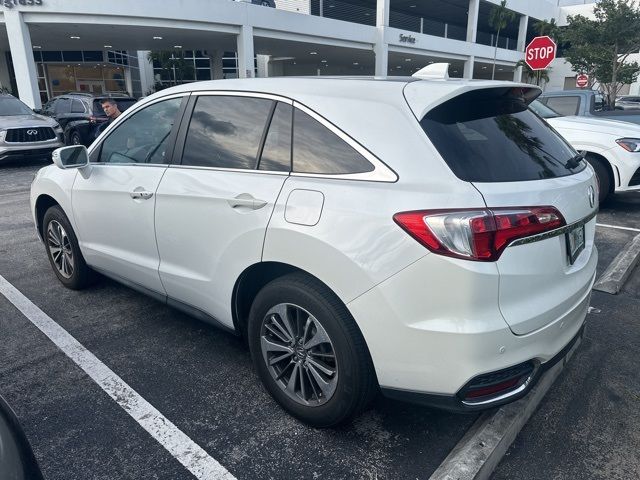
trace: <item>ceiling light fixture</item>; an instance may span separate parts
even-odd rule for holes
[[[80,39],[80,37],[78,36],[70,36],[70,39]]]
[[[182,45],[174,45],[174,48],[181,49],[182,47]]]
[[[40,49],[43,48],[39,45],[33,45],[32,48],[35,49]]]
[[[406,63],[407,62],[411,62],[413,60],[410,58],[405,58]]]
[[[357,62],[352,62],[354,63],[352,64],[356,66],[360,64]]]
[[[161,36],[153,36],[153,40],[161,40],[164,38]]]
[[[322,63],[327,63],[327,60],[323,60],[325,59],[321,60]]]
[[[317,52],[313,51],[308,53],[311,55],[317,55]]]
[[[113,48],[112,45],[104,45],[104,48]]]

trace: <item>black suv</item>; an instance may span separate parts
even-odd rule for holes
[[[120,111],[123,112],[137,101],[136,99],[122,94],[107,94],[98,96],[85,93],[69,93],[54,98],[45,104],[41,112],[43,114],[55,118],[64,131],[64,140],[66,145],[81,144],[89,146],[96,137],[99,131],[97,127],[109,119],[104,112],[101,103],[108,98],[114,99],[117,103]]]

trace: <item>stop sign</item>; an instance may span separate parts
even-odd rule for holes
[[[588,84],[589,77],[585,74],[581,74],[576,77],[576,86],[580,88],[585,88]]]
[[[532,70],[538,70],[545,69],[555,59],[556,53],[556,44],[549,36],[540,36],[533,39],[526,48],[525,53],[525,61]]]

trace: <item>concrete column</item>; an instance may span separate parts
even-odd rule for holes
[[[211,78],[215,80],[224,79],[223,66],[223,52],[216,50],[208,50],[208,54],[210,61]]]
[[[523,52],[526,47],[526,41],[528,24],[529,18],[527,15],[523,15],[520,17],[519,30],[517,44],[517,50]]]
[[[388,56],[389,52],[388,45],[384,40],[384,30],[379,26],[379,31],[377,37],[377,41],[374,46],[375,60],[375,76],[388,76]]]
[[[237,40],[238,64],[238,78],[252,78],[255,76],[254,71],[254,55],[253,32],[253,27],[248,25],[242,25]]]
[[[144,97],[150,91],[154,88],[154,79],[153,64],[149,59],[149,55],[150,51],[138,51],[137,55],[142,94]]]
[[[0,88],[5,88],[11,92],[11,85],[9,73],[9,69],[7,61],[6,51],[0,50]]]
[[[257,55],[257,77],[261,78],[265,78],[269,76],[269,69],[270,55]]]
[[[10,48],[12,56],[12,61],[15,74],[19,97],[26,104],[32,108],[41,108],[41,101],[39,91],[36,66],[33,55],[32,44],[28,25],[25,23],[21,12],[16,11],[4,10],[4,16]]]
[[[522,82],[522,79],[523,67],[519,66],[521,67],[517,67],[514,71],[513,81],[516,82]]]
[[[376,42],[374,46],[375,62],[375,76],[388,76],[388,43],[386,42],[385,33],[386,29],[389,25],[390,5],[390,0],[377,0],[376,26],[377,26]]]
[[[463,78],[468,79],[472,79],[473,77],[475,58],[474,56],[470,56],[469,59],[464,62],[464,69]]]
[[[468,14],[467,29],[467,42],[476,43],[478,21],[480,0],[469,0]]]

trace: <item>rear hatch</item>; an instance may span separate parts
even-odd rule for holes
[[[537,330],[573,311],[584,302],[591,289],[597,259],[594,243],[597,196],[595,180],[592,172],[569,145],[547,123],[525,107],[535,95],[525,89],[508,87],[477,89],[465,92],[429,110],[420,120],[421,125],[449,168],[462,180],[472,183],[482,195],[489,211],[496,215],[496,224],[515,218],[526,218],[521,212],[534,211],[543,223],[552,218],[557,219],[546,231],[509,240],[495,261],[500,275],[499,302],[500,310],[514,334],[521,335]]]

